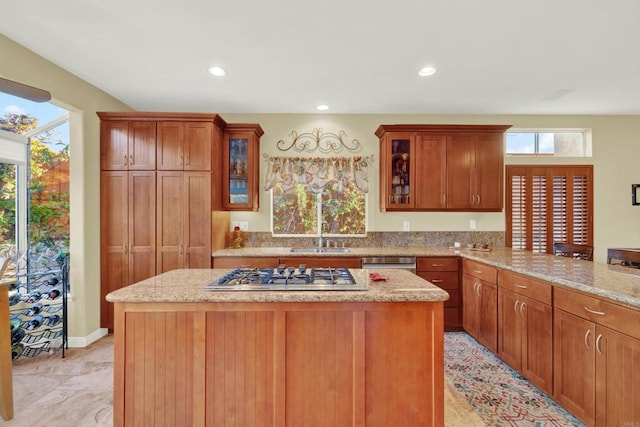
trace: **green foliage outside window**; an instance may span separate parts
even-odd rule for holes
[[[273,222],[273,235],[319,235],[318,227],[319,215],[322,223],[329,224],[322,232],[327,235],[364,235],[366,231],[366,195],[354,185],[350,185],[342,192],[337,191],[337,185],[330,185],[320,196],[307,190],[305,186],[301,185],[296,186],[292,191],[285,192],[278,183],[273,189],[273,204],[272,208]]]

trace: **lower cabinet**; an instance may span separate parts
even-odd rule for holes
[[[460,331],[462,328],[462,311],[460,302],[461,296],[459,274],[459,257],[418,257],[416,260],[416,274],[422,278],[445,290],[449,293],[449,300],[445,301],[444,307],[444,315],[445,331]]]
[[[488,280],[478,278],[477,268],[473,268],[482,264],[464,260],[463,275],[463,329],[472,336],[492,352],[497,353],[497,286]],[[493,274],[493,282],[498,271],[494,269]],[[489,266],[483,266],[489,269],[493,268]],[[482,277],[492,277],[486,274]]]
[[[640,386],[640,334],[637,327],[637,311],[577,292],[556,288],[554,298],[554,397],[558,402],[588,425],[607,426],[640,425]],[[624,333],[613,330],[612,328],[621,329]]]
[[[553,331],[551,299],[552,289],[550,284],[500,269],[498,276],[498,356],[513,368],[518,371],[531,382],[549,394],[553,393]]]

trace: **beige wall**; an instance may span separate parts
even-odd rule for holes
[[[261,141],[261,154],[279,155],[275,145],[280,138],[287,141],[292,130],[302,133],[320,127],[326,132],[345,131],[349,139],[358,139],[362,145],[361,154],[378,156],[378,141],[373,132],[382,123],[454,123],[511,124],[517,128],[591,128],[593,132],[593,159],[547,159],[545,163],[594,163],[596,260],[604,263],[608,246],[640,246],[640,207],[630,205],[630,184],[640,182],[640,169],[636,163],[640,156],[640,116],[497,116],[367,115],[342,115],[322,114],[304,115],[228,114],[218,111],[227,122],[259,122],[265,131]],[[95,111],[128,111],[128,107],[105,93],[0,35],[0,75],[52,91],[55,103],[71,110],[71,222],[71,247],[73,298],[70,308],[70,336],[86,337],[99,329],[99,124]],[[370,174],[369,219],[368,228],[372,231],[400,231],[404,220],[409,220],[413,231],[469,230],[469,219],[476,219],[478,231],[504,231],[504,213],[381,213],[378,209],[378,162],[374,161]],[[269,193],[261,191],[260,211],[255,213],[232,213],[232,219],[248,221],[251,231],[266,231],[270,230]],[[264,167],[261,167],[261,186],[264,181]],[[266,165],[261,157],[261,166]]]
[[[97,332],[99,328],[100,269],[99,257],[99,121],[95,111],[130,110],[126,105],[68,72],[47,61],[0,34],[0,76],[50,91],[53,98],[52,102],[70,111],[70,154],[71,158],[70,169],[71,179],[70,192],[71,238],[70,249],[72,296],[69,307],[69,337],[78,339],[77,344],[82,344],[82,340]]]

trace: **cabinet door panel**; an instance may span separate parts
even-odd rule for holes
[[[553,393],[553,334],[552,309],[550,305],[541,303],[529,298],[524,298],[525,305],[522,311],[524,315],[523,319],[522,364],[522,373],[527,379],[549,394]]]
[[[210,268],[211,262],[211,203],[210,199],[211,191],[211,176],[210,172],[184,172],[185,193],[187,197],[184,203],[186,211],[183,218],[184,220],[185,252],[188,258],[184,267],[193,268]]]
[[[110,121],[108,122],[101,122],[101,170],[127,170],[129,161],[128,143],[129,121]]]
[[[185,122],[184,166],[184,170],[203,171],[207,171],[211,170],[211,166],[213,137],[213,123],[205,122]]]
[[[587,424],[593,425],[595,420],[595,324],[561,310],[554,309],[554,399]]]
[[[504,146],[503,142],[504,138],[502,134],[488,134],[486,135],[478,135],[475,153],[475,169],[476,191],[477,199],[475,207],[479,209],[502,209],[503,205],[503,168]]]
[[[129,155],[129,170],[156,170],[156,122],[140,121],[133,121],[129,123],[128,145]]]
[[[158,122],[157,149],[157,170],[182,170],[184,166],[183,148],[184,142],[184,126],[182,122],[169,121],[171,122]]]
[[[522,317],[521,306],[524,302],[524,298],[518,294],[499,287],[499,300],[498,304],[499,322],[498,356],[516,370],[521,371],[522,349],[522,344],[523,340],[522,333]]]
[[[498,351],[497,344],[497,302],[498,304],[497,286],[483,281],[481,288],[481,295],[480,332],[479,341],[495,354]]]
[[[477,339],[479,335],[480,313],[480,297],[477,290],[481,281],[467,274],[463,275],[463,285],[462,289],[463,295],[463,328],[467,333]]]
[[[471,196],[475,195],[473,190],[474,172],[473,166],[475,162],[475,135],[454,135],[447,138],[447,207],[451,209],[456,209],[471,208],[474,200]]]
[[[416,147],[415,154],[416,158],[415,187],[415,196],[416,198],[415,207],[419,209],[441,209],[446,207],[447,200],[446,199],[447,180],[446,171],[446,135],[417,134]]]
[[[128,188],[129,202],[128,222],[129,248],[129,284],[154,276],[156,268],[156,220],[155,216],[156,206],[156,183],[155,172],[149,171],[134,171],[129,173],[129,184]]]
[[[622,426],[626,425],[633,426],[640,425],[640,365],[640,340],[622,334],[601,326],[596,326],[596,333],[599,338],[596,353],[597,390],[596,411],[597,416],[596,421],[596,426]]]
[[[184,268],[184,210],[183,205],[185,200],[183,179],[183,172],[158,172],[157,179],[157,262],[156,270],[158,274],[177,268]]]

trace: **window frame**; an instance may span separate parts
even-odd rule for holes
[[[505,156],[512,157],[531,157],[554,158],[585,158],[592,157],[592,130],[589,128],[510,128],[505,133]],[[539,148],[540,134],[544,134],[547,133],[557,134],[564,133],[578,133],[583,135],[582,142],[582,155],[566,156],[559,156],[554,153],[540,153]],[[535,143],[534,141],[535,151],[532,153],[513,153],[508,151],[508,144],[509,134],[518,134],[520,133],[531,133],[535,134]]]
[[[269,190],[270,196],[270,229],[272,237],[287,238],[298,238],[321,237],[319,236],[337,238],[366,237],[368,230],[368,192],[362,192],[364,196],[364,234],[345,234],[325,233],[320,231],[320,226],[315,234],[290,234],[274,233],[274,192],[275,186]],[[322,198],[323,192],[321,192],[316,194],[317,200],[316,218],[318,224],[322,224]]]
[[[534,241],[541,241],[544,236],[544,253],[553,254],[554,236],[558,229],[554,227],[554,178],[565,177],[567,185],[565,212],[566,217],[565,230],[567,243],[574,243],[587,244],[593,246],[593,165],[582,164],[578,165],[507,165],[505,172],[505,221],[506,225],[505,242],[506,247],[513,247],[514,227],[514,219],[525,217],[520,222],[526,224],[520,228],[520,235],[525,237],[519,239],[525,243],[521,249],[537,252],[543,252],[539,245],[534,245]],[[538,205],[538,212],[544,211],[544,225],[539,221],[535,222],[540,228],[544,228],[544,234],[534,232],[534,207],[540,200],[533,197],[534,188],[533,183],[534,177],[545,177],[544,205]],[[575,216],[582,213],[576,213],[574,204],[576,195],[573,186],[582,184],[576,181],[575,177],[585,177],[586,193],[583,197],[584,203],[578,204],[586,207],[586,221],[575,222]],[[514,177],[524,177],[525,186],[524,208],[519,211],[525,214],[514,215]],[[576,226],[582,227],[587,240],[574,241]]]

